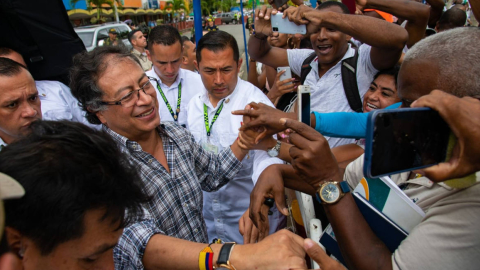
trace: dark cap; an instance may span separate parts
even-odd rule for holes
[[[111,28],[109,31],[109,33],[116,34],[118,34],[115,28]]]

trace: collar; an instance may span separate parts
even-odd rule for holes
[[[3,148],[3,147],[7,146],[7,145],[0,136],[0,152]]]
[[[120,146],[125,147],[130,151],[143,151],[139,143],[136,142],[129,139],[128,138],[117,133],[106,126],[102,124],[102,127],[103,131],[110,135],[116,143],[122,145]],[[166,140],[165,139],[169,140],[171,136],[163,136],[161,135],[166,134],[165,130],[165,126],[161,123],[156,129],[156,130],[162,138],[162,140]]]
[[[238,90],[240,83],[241,80],[238,76],[237,81],[237,83],[233,92],[229,95],[222,99],[218,102],[216,107],[213,107],[212,103],[210,101],[208,92],[204,87],[204,92],[201,96],[200,98],[203,103],[207,105],[208,108],[213,110],[217,109],[222,102],[224,100],[225,100],[225,104],[232,102],[232,100],[236,97],[238,92],[241,92]]]
[[[331,69],[335,68],[337,65],[341,64],[343,60],[353,57],[354,57],[355,53],[355,49],[351,47],[351,45],[352,44],[348,43],[348,48],[342,59],[334,66]],[[318,56],[314,58],[314,59],[310,64],[310,65],[314,71],[318,74]]]
[[[180,68],[175,81],[172,85],[168,87],[168,86],[164,84],[156,72],[154,67],[152,68],[153,70],[154,78],[155,78],[160,82],[160,86],[162,89],[163,90],[168,90],[178,88],[178,85],[182,82],[184,81],[185,73],[183,69],[181,68]]]
[[[146,53],[144,53],[146,52],[142,53],[134,48],[132,50],[132,54],[136,55],[137,56],[145,56],[146,58]]]

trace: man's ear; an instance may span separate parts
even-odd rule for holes
[[[197,60],[194,60],[194,64],[198,72],[199,70],[200,72],[199,66]]]
[[[107,125],[107,122],[104,116],[103,115],[103,111],[99,111],[101,112],[97,112],[96,115],[98,119],[99,119],[101,123]]]
[[[19,231],[11,227],[6,226],[5,231],[5,235],[9,249],[15,254],[18,255],[21,249],[22,249],[22,245],[21,241],[23,236]]]
[[[147,55],[148,60],[152,62],[153,62],[151,58],[150,52],[147,48],[145,51]]]
[[[238,71],[239,73],[243,62],[243,58],[239,58],[237,67]]]
[[[182,64],[187,65],[188,63],[188,57],[184,56],[182,56]]]

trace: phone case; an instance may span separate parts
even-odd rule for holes
[[[280,33],[291,34],[306,34],[306,25],[298,25],[293,22],[289,21],[288,18],[282,18],[283,14],[284,13],[278,13],[276,14],[271,16],[271,18],[272,30]]]
[[[375,122],[378,116],[383,113],[392,113],[412,111],[430,111],[430,108],[404,108],[400,109],[377,110],[370,112],[368,117],[367,124],[364,161],[364,166],[363,170],[366,177],[373,178],[406,172],[428,167],[432,166],[433,164],[414,167],[401,170],[394,171],[382,174],[376,175],[372,174],[373,150],[375,130]],[[439,145],[438,148],[441,149],[442,145]],[[445,149],[446,151],[446,144]]]
[[[285,72],[280,76],[279,80],[282,81],[287,79],[291,79],[292,78],[291,71],[290,67],[278,67],[277,70],[277,72],[279,72],[283,70],[285,70]],[[292,83],[287,83],[290,84]]]

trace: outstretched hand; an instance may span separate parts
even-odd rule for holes
[[[342,181],[336,159],[330,149],[328,142],[323,136],[314,129],[307,125],[298,121],[284,118],[279,121],[286,128],[296,131],[289,136],[290,143],[294,145],[289,152],[292,159],[291,163],[297,173],[305,182],[309,183],[312,187],[316,188],[321,181],[328,180]]]
[[[439,90],[434,90],[428,95],[421,97],[410,106],[413,107],[429,107],[439,112],[441,116],[447,123],[457,139],[451,158],[447,161],[422,170],[423,173],[430,179],[437,182],[466,176],[480,170],[480,144],[477,142],[480,137],[480,101],[474,98],[468,97],[459,98]]]
[[[262,173],[259,177],[250,196],[250,206],[249,210],[250,218],[258,229],[261,238],[265,237],[265,231],[268,235],[269,228],[268,221],[268,208],[264,204],[265,198],[272,198],[274,199],[278,210],[284,215],[288,215],[288,209],[286,208],[285,199],[284,186],[282,174],[280,169],[282,165],[269,165]]]
[[[262,103],[257,103],[253,102],[249,104],[250,108],[248,109],[233,111],[232,114],[237,115],[243,115],[249,117],[249,121],[245,120],[244,124],[241,126],[240,131],[244,131],[249,129],[258,128],[265,128],[263,132],[259,133],[255,141],[257,143],[264,138],[271,136],[281,131],[285,130],[285,126],[278,121],[282,118],[287,118],[289,117],[294,118],[296,114],[291,114],[281,111]]]

